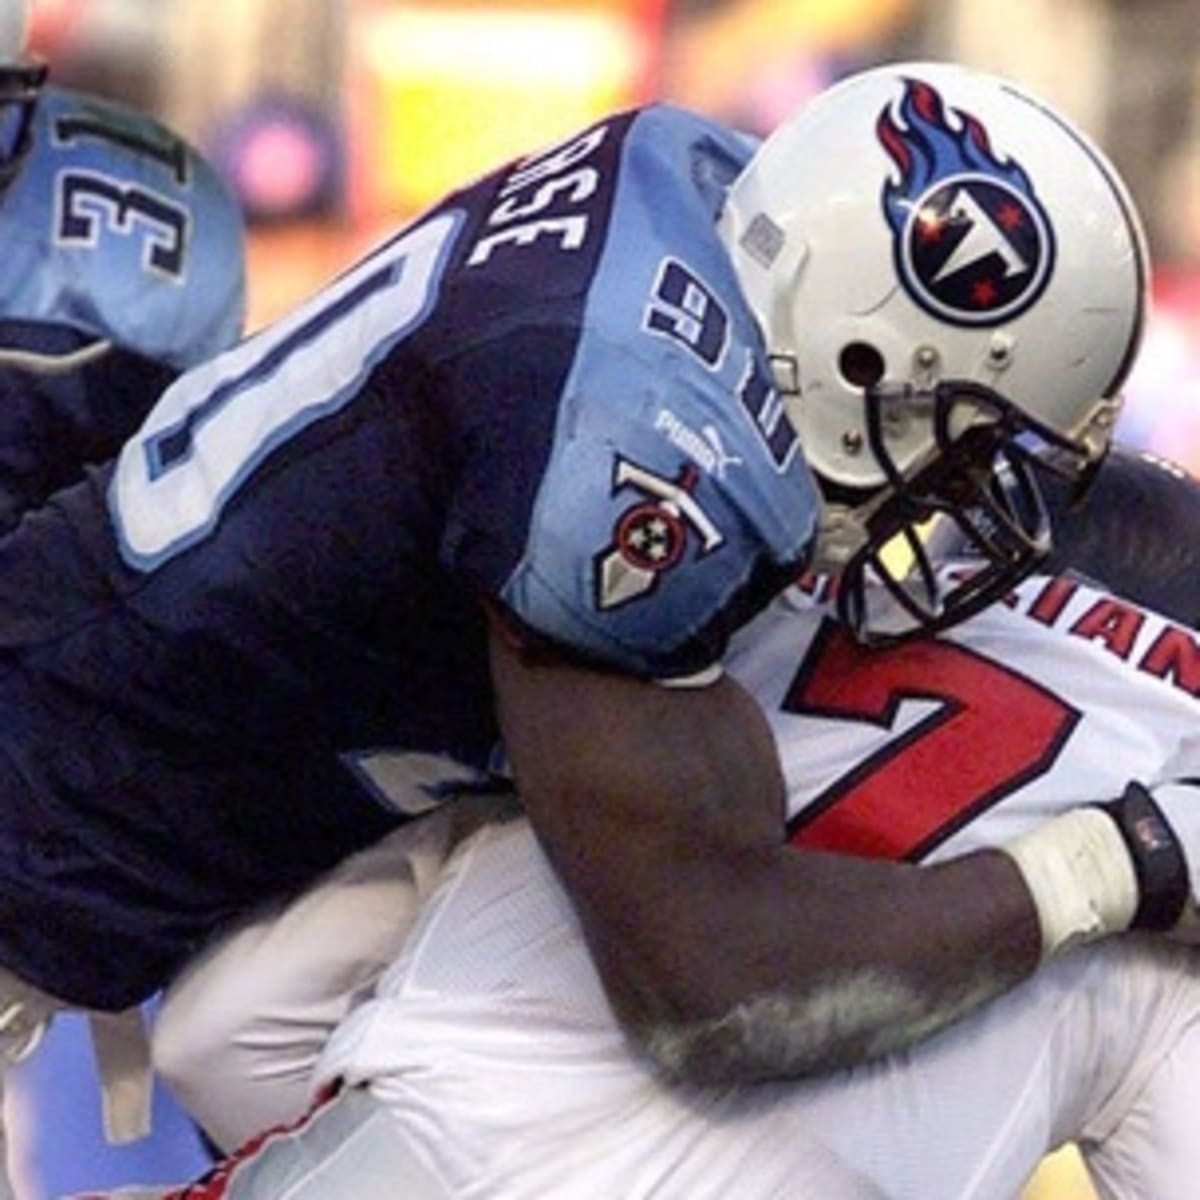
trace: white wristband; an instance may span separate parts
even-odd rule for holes
[[[1016,862],[1031,893],[1040,920],[1044,959],[1069,947],[1128,929],[1138,908],[1139,892],[1133,862],[1116,822],[1099,808],[1079,808],[1065,813],[1000,847]]]

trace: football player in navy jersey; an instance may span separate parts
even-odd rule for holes
[[[805,566],[838,572],[841,618],[861,639],[880,642],[951,624],[1009,591],[1043,556],[1050,538],[1032,463],[1052,454],[1060,470],[1083,480],[1103,457],[1142,327],[1146,266],[1137,219],[1109,163],[1063,119],[1007,83],[948,65],[911,64],[856,75],[812,103],[760,146],[708,120],[662,105],[618,115],[455,192],[287,317],[178,378],[113,463],[56,493],[0,544],[0,960],[17,979],[62,1003],[119,1010],[156,990],[226,916],[295,886],[450,790],[513,778],[576,907],[614,1008],[667,1071],[693,1079],[753,1079],[818,1071],[907,1044],[1011,986],[1064,945],[1132,925],[1172,929],[1188,904],[1187,833],[1162,839],[1161,868],[1138,877],[1146,902],[1129,901],[1127,848],[1118,820],[1094,809],[1012,854],[987,850],[932,871],[785,848],[783,779],[761,711],[719,665],[727,638]],[[915,531],[930,520],[952,522],[976,549],[982,567],[944,588]],[[823,999],[866,973],[893,981],[880,1004],[827,1024]],[[1126,868],[1079,873],[1082,855]],[[907,569],[883,553],[898,542],[911,549]]]
[[[6,0],[0,7],[0,230],[5,266],[0,275],[0,531],[6,531],[57,489],[82,478],[88,466],[110,460],[167,385],[183,371],[231,345],[241,335],[245,308],[244,229],[238,203],[210,166],[194,149],[164,125],[127,107],[49,84],[47,65],[23,54],[29,7],[25,0]],[[30,1044],[29,1028],[11,1011],[0,1054],[17,1056]],[[8,1191],[0,1169],[0,1195]]]

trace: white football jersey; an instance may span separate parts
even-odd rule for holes
[[[1171,765],[1200,726],[1200,640],[1194,632],[1073,579],[1034,577],[1001,604],[935,639],[918,639],[883,651],[861,647],[805,594],[794,588],[736,637],[726,666],[763,704],[777,739],[786,775],[792,840],[807,846],[892,858],[942,858],[1005,840],[1071,805],[1117,797],[1131,779],[1150,785],[1172,775],[1200,771],[1200,745],[1192,764]]]
[[[1163,941],[1121,938],[1054,960],[1023,986],[912,1051],[824,1080],[723,1090],[666,1088],[631,1049],[610,1011],[571,909],[524,818],[485,827],[458,847],[406,945],[376,991],[335,1033],[317,1074],[367,1086],[397,1119],[397,1133],[452,1195],[531,1200],[567,1194],[582,1200],[772,1200],[784,1196],[818,1200],[966,1200],[1014,1196],[1045,1153],[1070,1137],[1088,1138],[1110,1178],[1152,1180],[1150,1194],[1170,1196],[1169,1181],[1200,1177],[1194,1137],[1157,1142],[1148,1098],[1159,1097],[1154,1111],[1176,1111],[1180,1085],[1162,1074],[1200,1024],[1200,984],[1187,953]],[[938,639],[869,652],[854,645],[816,604],[797,591],[783,597],[737,638],[728,667],[759,697],[770,717],[786,765],[794,840],[875,854],[939,857],[1002,841],[1067,806],[1118,795],[1131,778],[1152,783],[1183,765],[1200,715],[1200,648],[1192,633],[1072,580],[1031,579],[1013,598]],[[1200,1078],[1200,1064],[1176,1078]]]

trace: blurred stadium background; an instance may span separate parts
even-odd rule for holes
[[[1124,420],[1125,438],[1200,469],[1200,23],[1192,0],[513,0],[35,0],[33,48],[50,62],[54,80],[130,102],[165,118],[210,153],[244,204],[250,228],[250,325],[256,328],[333,275],[382,234],[449,188],[507,158],[544,144],[607,111],[656,97],[682,103],[761,133],[806,96],[849,70],[896,57],[953,57],[1014,76],[1069,113],[1107,149],[1127,177],[1144,214],[1156,266],[1154,308],[1147,344],[1131,385]],[[193,1132],[162,1096],[155,1143],[115,1153],[102,1149],[94,1098],[82,1080],[88,1056],[78,1025],[64,1020],[21,1078],[13,1113],[21,1142],[22,1200],[38,1200],[106,1181],[170,1179],[201,1161]],[[1059,1154],[1039,1173],[1025,1200],[1085,1200],[1092,1195],[1070,1154]],[[30,1113],[54,1114],[33,1133]]]

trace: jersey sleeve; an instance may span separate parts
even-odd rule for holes
[[[451,568],[470,575],[526,625],[558,644],[624,670],[659,678],[693,675],[717,662],[729,634],[791,578],[810,550],[819,510],[818,492],[772,380],[759,333],[714,227],[726,187],[750,152],[740,137],[677,110],[655,107],[593,139],[591,156],[572,162],[577,176],[538,183],[562,208],[545,207],[545,228],[559,230],[575,219],[577,239],[517,233],[502,247],[469,251],[467,262],[487,259],[452,295],[456,329],[475,319],[480,335],[454,368],[449,388],[465,457],[442,551]],[[509,181],[490,221],[538,203],[537,193]],[[489,327],[478,320],[489,308],[496,314]],[[571,208],[576,189],[587,198]]]
[[[577,372],[551,429],[542,429],[535,414],[551,411],[545,403],[511,403],[491,408],[472,452],[479,456],[456,474],[463,482],[451,511],[445,553],[452,567],[470,574],[527,628],[588,658],[653,678],[677,678],[703,671],[719,659],[731,634],[796,575],[810,547],[819,510],[815,486],[798,452],[777,463],[740,404],[732,382],[691,370],[674,345],[650,343],[647,357],[610,344],[596,348],[606,363],[602,373]],[[553,340],[544,330],[506,340],[506,361],[552,354]],[[537,376],[527,372],[488,394],[538,387]],[[739,377],[743,368],[730,365],[731,380]]]
[[[1080,574],[1121,595],[1196,629],[1200,621],[1195,583],[1200,564],[1200,483],[1180,466],[1153,455],[1115,445],[1100,468],[1091,488],[1081,500],[1067,481],[1047,471],[1042,482],[1052,520],[1053,548],[1046,570]]]

